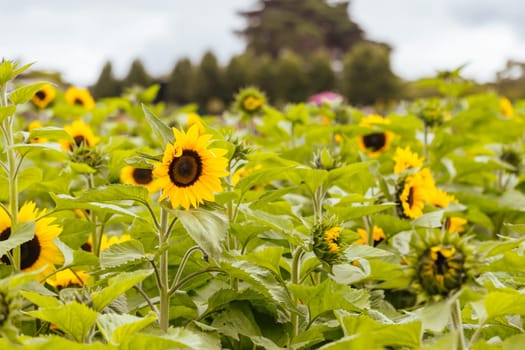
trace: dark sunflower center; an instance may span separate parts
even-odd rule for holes
[[[47,96],[45,92],[41,90],[37,92],[36,92],[35,96],[40,100],[45,100],[46,96]]]
[[[74,99],[74,103],[75,105],[79,105],[84,106],[84,102],[80,97],[79,99],[78,97]]]
[[[377,151],[381,149],[385,146],[386,140],[386,138],[385,133],[374,133],[363,136],[363,140],[364,144],[367,149],[371,149],[373,151]]]
[[[410,187],[407,199],[407,204],[408,202],[410,209],[413,205],[414,199],[414,187]]]
[[[83,250],[88,252],[92,252],[92,247],[90,243],[87,242],[83,244],[80,248]]]
[[[84,143],[88,146],[89,146],[87,142],[87,141],[83,135],[78,135],[73,138],[75,142],[75,144],[79,147]]]
[[[32,240],[29,241],[22,244],[20,248],[21,252],[21,269],[25,269],[30,267],[37,261],[40,256],[41,250],[41,246],[37,236],[35,235]],[[11,228],[6,228],[0,235],[0,242],[8,239],[10,235]],[[0,260],[6,264],[10,266],[11,262],[7,256],[8,255],[3,255]]]
[[[145,185],[151,183],[153,179],[152,173],[152,169],[149,169],[135,168],[132,175],[133,178],[136,183],[139,184]]]
[[[436,269],[438,274],[440,275],[444,275],[447,271],[448,269],[448,265],[447,258],[440,252],[437,253],[437,258],[435,262]]]
[[[181,156],[174,158],[169,166],[169,176],[172,183],[179,187],[186,187],[190,186],[196,182],[200,177],[202,173],[202,161],[199,155],[196,151],[192,150],[184,150]]]

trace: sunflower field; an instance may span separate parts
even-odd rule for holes
[[[493,92],[468,93],[469,83],[453,75],[426,80],[441,91],[441,97],[404,102],[382,115],[365,112],[332,95],[278,108],[270,105],[262,91],[249,86],[238,93],[232,106],[221,115],[199,117],[193,104],[177,109],[154,102],[159,86],[129,90],[121,96],[94,101],[88,90],[25,79],[23,73],[32,66],[4,60],[0,65],[0,115],[2,142],[0,189],[0,349],[125,349],[525,349],[525,167],[523,162],[525,135],[525,101],[511,101]]]

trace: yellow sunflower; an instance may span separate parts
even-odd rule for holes
[[[383,241],[386,240],[386,236],[382,228],[379,227],[375,225],[373,227],[373,244],[374,248],[376,246]],[[355,231],[360,235],[360,238],[353,243],[364,245],[367,244],[367,232],[365,229],[359,228]]]
[[[19,210],[18,219],[20,223],[25,222],[35,221],[35,233],[33,239],[21,245],[21,267],[22,271],[33,271],[41,268],[46,267],[41,275],[44,276],[53,272],[55,265],[59,265],[63,263],[63,255],[56,246],[53,241],[63,230],[59,225],[53,224],[54,218],[46,217],[40,218],[46,213],[46,209],[37,210],[35,203],[30,201],[25,203]],[[11,220],[8,214],[2,209],[0,209],[0,241],[7,240],[11,233]],[[6,264],[12,264],[6,255],[5,255],[1,257],[1,261]]]
[[[121,236],[113,236],[109,237],[103,234],[101,238],[100,247],[100,252],[104,251],[106,249],[115,244],[120,243],[131,240],[131,236],[127,234],[125,234]],[[93,250],[93,243],[92,238],[90,235],[88,239],[81,247],[81,249],[88,252],[92,252]]]
[[[45,108],[54,100],[56,95],[56,91],[54,87],[50,84],[46,84],[38,91],[34,95],[31,100],[34,105],[41,109]]]
[[[500,100],[500,110],[503,115],[508,118],[512,118],[514,115],[514,111],[513,106],[509,99],[505,97],[502,97]]]
[[[373,132],[358,136],[358,144],[360,151],[367,153],[371,157],[378,157],[380,154],[389,150],[394,134],[389,131],[382,131],[378,130]],[[377,126],[387,125],[391,122],[389,120],[379,115],[371,114],[360,121],[359,125],[371,129]]]
[[[460,217],[447,217],[445,223],[445,227],[449,233],[461,233],[465,231],[464,225],[466,225],[468,221],[464,218]]]
[[[154,193],[160,190],[160,188],[157,180],[153,178],[153,169],[142,168],[138,168],[131,166],[124,166],[121,170],[120,175],[120,179],[121,183],[134,185],[146,187],[150,193]]]
[[[49,285],[53,286],[55,289],[60,290],[65,288],[78,287],[83,287],[86,283],[89,277],[85,272],[81,271],[72,271],[71,269],[67,269],[58,272],[52,277],[48,278],[46,281]]]
[[[241,112],[245,113],[247,115],[253,115],[262,111],[263,106],[266,104],[266,97],[264,93],[258,89],[253,87],[249,87],[244,89],[243,89],[238,93],[236,94],[234,104],[234,109]]]
[[[229,160],[224,157],[228,150],[223,149],[209,149],[211,135],[207,134],[199,135],[198,125],[193,125],[186,133],[173,128],[175,139],[175,144],[167,144],[161,163],[157,163],[153,173],[159,180],[159,184],[163,191],[159,200],[169,198],[173,208],[181,206],[187,210],[192,206],[197,207],[205,200],[214,201],[214,192],[222,191],[220,177],[228,175],[226,168]]]
[[[76,120],[70,125],[63,126],[64,128],[69,135],[73,138],[77,147],[81,146],[83,144],[88,147],[93,147],[99,140],[99,138],[95,136],[91,128],[82,120]],[[65,140],[61,140],[60,142],[64,150],[73,150],[73,146],[69,141]]]
[[[43,127],[42,123],[38,120],[34,120],[28,124],[28,131],[30,132],[35,129],[38,129]],[[48,139],[35,137],[28,140],[30,144],[31,143],[44,143],[48,141]]]
[[[427,199],[429,190],[433,189],[434,185],[432,178],[428,176],[429,172],[421,171],[413,175],[407,176],[403,182],[403,186],[399,198],[402,211],[402,215],[408,218],[415,219],[422,215],[424,206]]]
[[[446,192],[438,188],[434,188],[434,190],[430,191],[428,195],[428,202],[433,205],[440,208],[446,208],[452,202],[457,202],[456,198],[452,195],[447,194]]]
[[[197,125],[199,130],[199,133],[204,133],[205,129],[201,118],[198,114],[192,112],[187,114],[186,126],[188,129],[192,127],[193,125]]]
[[[395,152],[393,159],[395,164],[394,165],[394,173],[397,174],[402,173],[404,170],[409,169],[418,168],[422,167],[424,161],[424,157],[420,157],[417,153],[411,152],[410,147],[402,148],[398,147]]]
[[[78,105],[83,107],[87,110],[91,110],[95,107],[95,102],[91,94],[87,89],[76,87],[70,87],[66,90],[65,95],[66,103],[70,105]]]

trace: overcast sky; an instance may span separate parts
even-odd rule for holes
[[[244,42],[233,34],[233,30],[243,28],[245,21],[235,11],[251,9],[258,0],[93,0],[85,1],[63,0],[0,0],[0,58],[20,60],[24,63],[36,60],[36,69],[61,71],[67,81],[80,85],[89,85],[95,82],[105,61],[111,60],[117,77],[124,77],[133,58],[142,58],[150,75],[158,76],[169,73],[178,58],[187,56],[197,63],[206,50],[211,49],[224,65],[232,55],[243,52]],[[496,71],[503,69],[508,58],[525,62],[525,2],[516,0],[352,0],[349,10],[353,19],[363,27],[369,39],[387,42],[393,47],[392,64],[394,72],[406,80],[435,75],[436,70],[453,69],[466,62],[465,75],[481,82],[495,79]]]

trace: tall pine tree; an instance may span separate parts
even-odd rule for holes
[[[97,81],[92,87],[92,92],[94,97],[98,99],[104,97],[113,97],[121,95],[121,87],[119,81],[114,77],[113,72],[112,63],[109,61],[105,63]]]
[[[144,65],[140,59],[135,59],[132,63],[128,72],[122,83],[125,88],[130,88],[135,86],[146,87],[152,84],[153,80],[146,71]]]
[[[195,102],[195,94],[194,79],[195,75],[194,68],[191,62],[188,58],[183,58],[177,61],[169,77],[166,95],[168,101],[180,104],[186,104]]]

